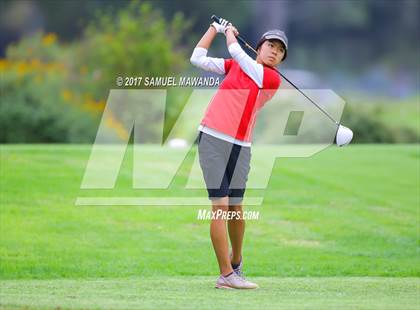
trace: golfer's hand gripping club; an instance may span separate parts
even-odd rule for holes
[[[213,26],[215,28],[218,33],[222,33],[227,34],[225,33],[229,30],[232,30],[233,34],[237,37],[239,34],[239,32],[236,27],[231,24],[228,20],[221,18],[217,17],[214,15],[213,14],[211,18],[213,21],[214,22],[210,25]]]
[[[232,25],[228,20],[221,18],[217,18],[217,21],[212,18],[213,22],[211,25],[212,26],[216,29],[217,33],[222,33],[224,34],[227,29],[227,27]]]
[[[249,45],[239,34],[239,33],[236,28],[235,29],[237,32],[235,35],[238,41],[239,41],[256,54],[257,52],[254,48]],[[211,21],[212,19],[214,23],[218,23],[222,20],[224,20],[224,19],[219,17],[215,15],[212,15],[211,17]]]

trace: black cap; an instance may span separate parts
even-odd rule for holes
[[[284,32],[280,30],[274,29],[275,30],[270,30],[264,33],[260,39],[256,47],[256,51],[266,40],[278,40],[282,42],[285,48],[285,52],[282,60],[284,60],[286,58],[287,54],[288,44],[288,40]]]

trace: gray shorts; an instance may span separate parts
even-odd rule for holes
[[[237,205],[242,202],[250,169],[251,152],[251,148],[231,143],[209,135],[200,131],[197,140],[198,144],[199,160],[210,200],[218,199],[229,196],[229,205]]]

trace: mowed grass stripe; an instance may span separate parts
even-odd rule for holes
[[[0,149],[1,157],[0,182],[1,195],[0,224],[0,277],[4,279],[29,278],[39,279],[169,275],[217,275],[217,268],[209,237],[208,222],[196,220],[199,207],[114,206],[108,207],[78,207],[73,204],[77,196],[147,196],[149,192],[141,192],[131,189],[132,154],[127,152],[115,191],[81,191],[79,188],[90,152],[90,146],[54,145],[2,145]],[[416,277],[420,275],[418,226],[420,198],[419,188],[420,152],[418,145],[354,145],[344,148],[332,147],[310,158],[277,158],[262,207],[247,208],[260,211],[260,220],[247,222],[244,253],[245,270],[249,276],[369,276]],[[153,195],[171,195],[166,192],[152,191]],[[262,192],[250,190],[249,195]]]
[[[55,309],[59,308],[72,309],[236,309],[240,308],[253,309],[379,309],[402,310],[418,309],[420,280],[416,278],[374,278],[370,277],[354,278],[292,278],[260,277],[253,279],[261,285],[258,290],[218,290],[214,288],[215,277],[184,277],[173,277],[155,277],[111,279],[37,280],[9,280],[0,282],[0,305],[6,309],[20,308],[29,309]]]

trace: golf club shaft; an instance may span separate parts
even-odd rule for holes
[[[273,68],[276,72],[298,91],[313,104],[325,115],[338,126],[341,124],[335,120],[331,115],[315,102],[309,97],[292,82],[285,76],[276,68]],[[240,35],[236,36],[237,40],[244,44],[247,48],[251,50],[257,55],[257,51],[246,42]],[[214,21],[220,24],[220,18],[212,14],[211,19]]]

